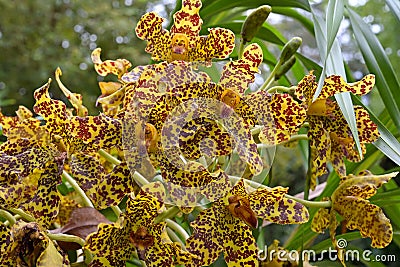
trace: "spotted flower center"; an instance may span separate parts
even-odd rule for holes
[[[336,107],[333,105],[333,101],[329,99],[319,99],[310,104],[310,105],[307,112],[307,115],[322,116],[330,116]]]
[[[131,232],[130,235],[130,240],[134,246],[138,248],[139,250],[143,250],[153,245],[154,245],[154,237],[148,233],[148,231],[146,227],[141,226],[135,231],[137,232]]]
[[[146,148],[150,151],[152,151],[156,149],[157,147],[158,134],[156,129],[155,126],[149,123],[146,123],[145,128],[145,138]]]
[[[331,132],[330,134],[330,138],[336,142],[342,145],[346,145],[351,143],[353,142],[353,138],[349,136],[350,137],[344,137],[338,136],[338,134],[334,132]]]
[[[221,95],[221,99],[220,100],[233,109],[235,109],[237,105],[238,105],[240,101],[240,97],[239,94],[229,89],[225,89]]]
[[[172,39],[172,46],[171,61],[176,60],[187,60],[188,49],[189,43],[188,39],[186,35],[181,33],[175,33]]]
[[[248,225],[254,228],[257,228],[258,224],[257,218],[255,212],[251,209],[249,200],[245,198],[238,196],[235,195],[228,198],[229,205],[228,203],[227,209],[232,215],[232,216],[240,219],[246,223]]]

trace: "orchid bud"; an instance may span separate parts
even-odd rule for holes
[[[280,57],[280,61],[283,63],[289,60],[296,52],[302,43],[302,39],[299,37],[294,37],[287,43],[285,45],[282,50]]]
[[[295,56],[293,56],[288,59],[290,60],[288,60],[281,65],[275,75],[275,80],[278,80],[290,70],[294,64],[295,64],[296,60]]]
[[[261,27],[262,25],[268,17],[272,10],[270,6],[266,5],[263,5],[258,8],[251,13],[246,19],[242,26],[241,33],[242,38],[244,42],[245,43],[250,42],[254,37]]]

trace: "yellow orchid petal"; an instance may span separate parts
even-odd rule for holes
[[[331,153],[331,143],[328,134],[324,128],[324,126],[321,122],[316,119],[310,117],[309,120],[310,126],[308,134],[310,138],[311,160],[312,161],[311,166],[311,170],[312,174],[310,182],[310,187],[313,191],[316,186],[316,179],[326,173],[327,169],[326,165],[328,161],[328,157]]]
[[[101,52],[101,48],[97,48],[92,52],[91,57],[92,61],[94,64],[95,69],[98,74],[102,76],[105,76],[109,74],[113,74],[118,76],[119,79],[123,74],[125,74],[127,71],[132,65],[129,61],[125,59],[121,59],[111,60],[102,61],[100,57]]]
[[[86,144],[89,146],[92,146],[98,149],[102,148],[106,149],[114,147],[121,147],[121,137],[122,127],[121,122],[117,119],[112,118],[107,116],[103,114],[96,116],[91,116],[79,117],[75,116],[69,119],[70,134],[75,137],[82,140]]]
[[[9,228],[4,225],[3,222],[0,222],[0,251],[3,253],[0,253],[0,265],[3,266],[14,266],[15,263],[13,257],[10,255],[12,255],[11,246],[13,240],[12,239],[11,233]]]
[[[131,255],[135,248],[130,241],[129,236],[131,229],[114,224],[99,223],[97,232],[90,234],[86,239],[85,249],[91,251],[95,256],[90,266],[104,266],[99,264],[105,263],[110,264],[105,266],[121,266],[125,264],[125,261],[129,259]]]
[[[50,226],[58,214],[59,206],[61,201],[60,194],[57,190],[57,185],[61,183],[61,173],[58,164],[52,162],[44,171],[41,175],[39,179],[38,186],[35,194],[29,202],[22,206],[24,210],[25,208],[36,220],[36,222],[46,228]]]
[[[280,224],[299,224],[307,222],[309,217],[308,210],[301,204],[291,199],[284,197],[284,195],[287,191],[287,188],[279,187],[275,187],[271,189],[258,189],[249,195],[250,204],[252,209],[257,215],[261,219],[269,221]]]
[[[396,172],[383,175],[379,175],[355,176],[349,177],[342,182],[332,195],[332,208],[346,219],[346,227],[351,230],[358,229],[363,237],[370,237],[372,240],[371,246],[378,248],[386,247],[391,242],[393,234],[393,230],[389,220],[384,214],[381,208],[375,205],[370,203],[367,199],[375,194],[378,188],[399,173]]]
[[[35,90],[34,95],[36,102],[33,108],[34,112],[42,116],[46,123],[46,127],[51,134],[55,134],[63,136],[67,133],[68,123],[68,118],[66,106],[62,101],[56,100],[51,99],[48,90],[50,86],[51,80],[50,78],[47,83],[41,87]]]
[[[227,222],[223,225],[224,239],[224,258],[228,266],[232,267],[237,266],[258,266],[258,249],[250,227],[232,216],[228,216]]]
[[[335,94],[345,92],[351,92],[356,95],[364,95],[368,93],[373,89],[375,82],[375,77],[373,74],[369,74],[364,76],[361,80],[353,83],[349,83],[345,82],[343,78],[338,75],[334,75],[328,76],[325,80],[320,94],[317,99],[324,99],[334,95]]]
[[[192,43],[196,45],[193,49],[189,51],[188,56],[189,61],[198,61],[205,62],[209,65],[213,58],[220,59],[224,59],[228,57],[232,52],[234,48],[234,43],[235,37],[234,33],[230,30],[218,27],[209,29],[209,34],[206,36],[201,36],[196,40]]]
[[[221,28],[215,28],[209,29],[209,34],[206,36],[198,36],[202,24],[202,20],[198,14],[202,2],[198,0],[190,0],[188,1],[183,1],[182,8],[174,14],[174,24],[171,28],[170,32],[162,28],[162,24],[164,19],[154,12],[146,13],[139,21],[135,30],[138,38],[148,41],[145,51],[152,54],[152,59],[157,61],[164,60],[171,62],[175,60],[192,61],[200,61],[210,63],[213,58],[224,59],[233,51],[234,45],[234,34],[229,30]]]
[[[258,44],[251,44],[245,48],[242,58],[240,60],[232,61],[228,62],[224,67],[218,84],[224,88],[232,90],[236,92],[242,97],[244,93],[248,88],[249,84],[254,82],[255,74],[259,72],[258,66],[259,67],[263,60],[263,56],[261,48]]]
[[[224,223],[224,219],[227,215],[226,211],[222,210],[218,204],[214,203],[214,205],[210,208],[202,211],[191,224],[193,228],[193,233],[186,241],[186,247],[188,252],[198,256],[198,258],[194,259],[192,263],[186,266],[207,266],[215,261],[224,249],[223,243],[225,231],[224,233],[222,224]]]
[[[186,0],[182,2],[182,8],[174,14],[173,18],[174,20],[174,24],[171,28],[171,33],[181,33],[185,34],[189,36],[194,36],[198,35],[201,29],[203,22],[199,15],[200,8],[203,6],[200,0]]]
[[[315,232],[320,233],[324,233],[324,230],[328,228],[329,226],[329,209],[324,208],[320,208],[315,215],[312,221],[312,224],[311,229]]]
[[[82,96],[79,94],[73,93],[68,90],[61,81],[60,77],[62,74],[61,70],[58,66],[55,73],[55,77],[59,87],[75,109],[78,116],[85,116],[89,113],[88,112],[87,108],[82,104]]]

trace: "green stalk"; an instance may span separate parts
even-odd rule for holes
[[[243,38],[241,38],[238,50],[238,59],[241,59],[242,58],[245,46],[245,40],[244,42]]]
[[[84,206],[89,207],[94,207],[91,201],[86,195],[84,191],[80,187],[76,181],[72,176],[71,176],[64,170],[62,174],[62,177],[66,180],[67,180],[77,193],[82,199]]]
[[[74,235],[64,234],[59,233],[61,234],[46,233],[47,236],[52,240],[68,242],[73,242],[78,244],[83,247],[85,244],[85,240],[79,237]]]
[[[18,215],[22,217],[21,218],[25,220],[26,221],[30,222],[34,222],[35,220],[36,219],[22,210],[23,209],[10,208],[8,210],[13,213]]]
[[[111,208],[117,217],[118,218],[119,218],[122,212],[120,208],[117,206],[113,206],[109,207]]]
[[[149,184],[149,181],[143,176],[138,172],[136,170],[134,174],[133,173],[133,178],[139,186],[143,186],[144,185]]]
[[[158,215],[155,219],[154,224],[158,223],[165,220],[173,217],[179,213],[180,211],[180,209],[176,206],[172,206],[172,207],[168,209],[162,213]]]
[[[99,155],[100,155],[106,159],[106,160],[115,165],[118,165],[122,162],[110,154],[106,151],[102,149],[101,149],[98,151]]]
[[[294,91],[296,87],[294,86],[290,87],[280,86],[275,86],[270,88],[266,91],[269,93],[275,93],[279,92],[282,93],[286,93],[290,94],[294,93]]]
[[[295,135],[291,136],[290,140],[283,142],[282,144],[290,142],[293,142],[301,140],[309,140],[308,135],[306,134],[298,134],[300,135]],[[261,143],[256,145],[258,149],[261,148],[268,148],[272,146],[273,145],[269,145]]]
[[[256,126],[251,130],[251,134],[254,135],[259,134],[261,131],[263,127],[264,126],[259,125],[257,126]]]
[[[185,245],[184,243],[179,237],[171,228],[167,227],[166,226],[166,230],[168,234],[168,235],[173,242],[179,242],[182,246],[184,249]]]
[[[282,63],[281,60],[279,60],[268,77],[260,88],[259,90],[261,91],[269,88],[270,86],[273,82],[275,78],[275,75]]]
[[[12,214],[5,210],[0,210],[0,217],[1,217],[7,220],[5,223],[5,225],[7,221],[10,226],[11,226],[15,224],[16,223],[16,219],[15,218]]]
[[[165,219],[165,221],[167,224],[167,226],[173,230],[185,240],[189,238],[189,236],[188,234],[179,224],[174,221],[170,219]]]
[[[291,199],[300,203],[307,207],[324,208],[328,208],[332,205],[331,201],[310,201],[295,197],[285,193],[285,197]],[[272,189],[273,188],[258,183],[250,180],[245,180],[248,184],[254,188]],[[229,176],[229,179],[234,181],[235,183],[242,179],[241,177],[231,176]]]

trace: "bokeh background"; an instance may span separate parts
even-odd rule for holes
[[[54,78],[54,71],[59,66],[63,72],[62,82],[72,91],[81,93],[91,114],[97,114],[100,110],[93,105],[100,92],[97,83],[100,79],[95,72],[90,58],[91,50],[101,46],[103,59],[127,58],[135,65],[150,63],[150,56],[144,52],[145,42],[138,39],[133,31],[137,22],[146,11],[155,10],[166,19],[166,26],[170,21],[171,11],[175,9],[175,0],[105,0],[101,1],[91,0],[80,1],[74,0],[22,0],[16,1],[0,0],[0,105],[3,113],[10,115],[22,104],[29,108],[33,107],[33,91],[45,83],[49,77]],[[350,0],[349,4],[371,25],[371,29],[376,33],[395,69],[400,69],[400,37],[395,19],[384,0]],[[296,20],[277,14],[271,14],[267,21],[288,39],[295,36],[300,36],[304,39],[300,52],[306,56],[319,61],[319,53],[314,40],[307,29]],[[363,60],[349,28],[349,21],[343,20],[339,36],[345,58],[355,77],[360,79],[366,71]],[[213,22],[203,17],[205,22],[225,23],[241,14],[245,15],[250,12],[241,8],[235,8],[213,17]],[[50,91],[55,98],[63,99],[61,92],[54,83]],[[326,9],[327,1],[311,1],[314,7],[322,10]],[[277,53],[276,47],[266,43],[266,47],[273,53]],[[271,1],[253,1],[262,5]],[[311,15],[298,9],[305,16]],[[206,33],[207,28],[203,26],[203,32]],[[222,21],[218,21],[218,17],[223,17]],[[209,1],[203,1],[205,6]]]

